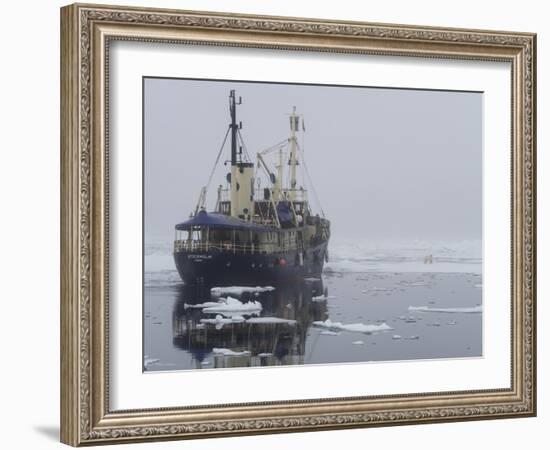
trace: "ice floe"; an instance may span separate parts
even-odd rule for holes
[[[161,269],[157,271],[154,268],[152,272],[150,267],[145,269],[144,278],[144,287],[149,288],[162,287],[177,286],[182,284],[181,278],[179,276],[176,270],[171,269],[167,270]],[[166,259],[169,261],[171,259],[171,263],[173,266],[173,257],[172,259],[169,254]],[[160,258],[164,260],[164,257]]]
[[[393,329],[385,323],[378,325],[370,325],[361,323],[349,324],[344,324],[340,322],[333,322],[329,319],[323,321],[314,321],[313,326],[324,328],[334,331],[338,330],[345,331],[366,333],[370,333],[390,330]]]
[[[325,265],[326,274],[345,273],[368,273],[372,276],[375,272],[444,273],[481,273],[482,244],[480,240],[448,242],[438,241],[411,241],[373,242],[369,240],[347,239],[341,238],[331,242],[331,261]],[[433,255],[433,264],[424,264],[427,255]]]
[[[294,325],[296,324],[296,320],[282,318],[276,317],[254,317],[246,319],[241,315],[232,315],[229,317],[225,317],[221,314],[217,314],[215,318],[206,318],[200,319],[200,324],[207,324],[216,325],[217,330],[223,327],[223,325],[232,324],[248,323],[249,324],[283,324]]]
[[[482,306],[478,305],[473,307],[465,307],[443,308],[436,308],[425,306],[409,306],[408,309],[410,311],[427,312],[446,313],[482,313]]]
[[[144,360],[144,365],[146,369],[149,365],[155,364],[160,362],[160,360],[156,358],[148,358]]]
[[[314,296],[312,297],[312,301],[316,302],[320,302],[325,301],[330,299],[334,299],[337,297],[333,296],[325,295],[322,295],[318,296]]]
[[[203,308],[203,313],[220,313],[225,315],[238,313],[243,314],[251,315],[252,314],[258,314],[262,310],[262,306],[260,302],[256,301],[251,301],[244,303],[229,296],[222,299],[218,302],[213,305],[208,306]]]
[[[208,307],[214,307],[219,305],[223,302],[218,301],[214,302],[208,301],[210,302],[206,302],[195,304],[190,304],[184,303],[184,309],[200,309]]]
[[[408,337],[403,337],[400,335],[393,335],[392,338],[394,340],[418,340],[421,338],[417,335],[415,335]]]
[[[215,287],[211,288],[211,295],[214,297],[220,297],[224,295],[231,295],[240,296],[245,293],[260,293],[267,292],[275,290],[275,288],[271,286],[263,286],[265,287],[258,286],[254,287],[242,286],[230,286],[226,287]]]
[[[218,314],[215,318],[211,318],[207,319],[206,318],[200,319],[200,324],[211,324],[216,325],[216,329],[222,329],[223,325],[236,323],[242,323],[246,320],[241,316],[235,316],[227,318],[223,317],[222,315]]]
[[[339,336],[341,334],[338,332],[327,330],[323,331],[321,331],[320,334],[321,335],[335,336]]]
[[[364,341],[360,340],[356,341],[353,341],[352,344],[355,345],[363,345],[364,343]]]
[[[280,318],[278,317],[253,317],[255,318],[250,318],[246,320],[247,323],[256,324],[287,324],[292,325],[296,324],[296,320]]]
[[[408,316],[402,315],[398,317],[397,318],[397,319],[405,322],[406,323],[416,323],[417,321],[422,319],[420,317]]]
[[[223,348],[213,348],[212,350],[214,354],[218,355],[227,356],[243,356],[250,355],[250,351],[234,351],[229,349]]]

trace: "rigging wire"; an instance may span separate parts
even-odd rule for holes
[[[239,128],[237,131],[238,132],[238,136],[248,162],[251,162],[252,160],[247,150],[246,145],[242,136],[242,135]]]
[[[206,193],[212,180],[214,173],[219,161],[228,136],[229,135],[230,127],[227,130],[221,146],[218,152],[217,157],[211,171],[209,176],[208,181],[205,187],[205,196],[206,198]]]
[[[325,217],[325,214],[318,196],[316,191],[311,177],[309,173],[309,171],[305,162],[305,158],[304,153],[302,149],[298,143],[295,143],[298,145],[296,145],[302,156],[302,163],[305,170],[304,170],[308,178],[311,189],[318,204],[323,218]]]
[[[301,173],[304,180],[306,179],[305,150],[306,146],[305,144],[306,136],[305,119],[305,115],[301,115],[302,133],[299,134],[301,140],[301,144],[297,141],[297,146],[302,158]],[[313,192],[315,197],[317,198],[317,195],[314,189],[314,186],[310,178],[311,188]],[[319,200],[317,199],[318,203],[324,218],[324,213],[320,204]],[[311,215],[311,209],[308,203],[308,211]]]
[[[262,156],[263,155],[270,153],[271,151],[279,149],[283,144],[288,144],[288,138],[285,138],[285,139],[259,152]]]

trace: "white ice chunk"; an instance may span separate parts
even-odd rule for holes
[[[339,336],[341,334],[338,332],[327,330],[324,331],[322,331],[321,330],[320,335]]]
[[[364,341],[360,340],[356,341],[353,341],[352,344],[357,345],[363,345],[364,343]]]
[[[200,309],[208,307],[214,307],[221,304],[222,302],[217,301],[219,302],[206,302],[195,304],[190,304],[184,303],[184,309]]]
[[[229,356],[241,356],[250,355],[250,351],[234,351],[229,349],[223,348],[213,348],[213,353],[218,355]]]
[[[394,340],[400,340],[401,338],[401,336],[399,335],[393,335],[392,338]]]
[[[325,301],[330,299],[334,299],[336,298],[335,296],[321,295],[319,296],[314,296],[312,297],[312,301],[317,302]]]
[[[204,318],[205,319],[200,319],[200,322],[204,324],[221,323],[238,323],[243,322],[245,321],[244,317],[240,316],[234,316],[227,318],[223,317],[221,314],[217,314],[215,318],[208,319]]]
[[[350,324],[344,324],[340,322],[332,322],[329,318],[325,321],[314,321],[313,326],[324,328],[334,331],[339,330],[345,331],[365,333],[370,333],[390,330],[393,329],[385,323],[378,325],[369,325],[360,323]]]
[[[212,319],[200,319],[201,324],[211,324],[216,325],[216,329],[221,329],[225,324],[240,323],[245,321],[244,317],[240,316],[236,316],[225,318],[221,315],[216,315],[216,317]]]
[[[160,362],[160,360],[155,358],[148,358],[144,360],[144,366],[147,367],[150,365],[155,364],[159,362]]]
[[[226,287],[215,287],[211,288],[211,295],[214,297],[220,297],[225,294],[230,295],[240,296],[244,293],[258,293],[267,292],[275,290],[275,288],[271,286],[267,286],[263,287],[259,286],[254,287],[240,286],[230,286]]]
[[[483,308],[479,305],[474,307],[465,307],[443,308],[436,308],[425,306],[409,306],[408,309],[410,311],[427,312],[448,313],[481,313]]]
[[[271,353],[258,353],[258,356],[261,357],[268,357],[274,355]]]
[[[253,318],[250,318],[246,320],[247,323],[258,324],[280,324],[282,323],[292,325],[296,324],[296,320],[287,319],[275,317],[257,317]]]
[[[239,301],[239,300],[228,296],[227,298],[223,299],[211,306],[203,308],[203,313],[220,313],[225,315],[230,314],[238,313],[245,314],[251,314],[258,313],[262,310],[262,306],[260,302],[256,301],[252,301],[244,303]]]

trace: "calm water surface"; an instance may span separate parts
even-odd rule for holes
[[[239,323],[204,323],[211,319],[228,319],[230,314],[209,313],[200,308],[189,307],[200,303],[218,301],[207,288],[188,287],[176,281],[146,285],[144,292],[144,371],[314,364],[466,357],[482,357],[482,312],[460,312],[453,309],[478,307],[482,301],[481,275],[471,273],[334,273],[324,275],[323,280],[307,280],[301,283],[276,286],[274,291],[258,293],[244,293],[236,297],[242,302],[258,302],[262,308],[253,315],[242,315]],[[342,329],[351,324],[379,326],[384,323],[392,329],[367,333]],[[257,317],[287,319],[282,323],[248,323],[247,319]],[[452,309],[445,312],[423,312],[408,310],[410,306],[424,306],[434,309]],[[332,322],[331,326],[318,326],[328,319]]]

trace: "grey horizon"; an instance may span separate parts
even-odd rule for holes
[[[294,105],[305,118],[305,151],[307,166],[325,214],[332,222],[333,235],[355,238],[390,240],[480,240],[482,235],[482,94],[473,92],[395,89],[152,78],[144,78],[144,233],[146,241],[172,237],[175,224],[186,219],[194,208],[201,188],[206,182],[229,123],[227,100],[230,89],[235,89],[244,102],[238,109],[238,120],[243,122],[242,133],[251,156],[289,136],[288,116]],[[209,204],[211,210],[217,185],[223,183],[228,168],[220,164],[210,187]],[[226,145],[225,156],[226,160],[230,146]]]

